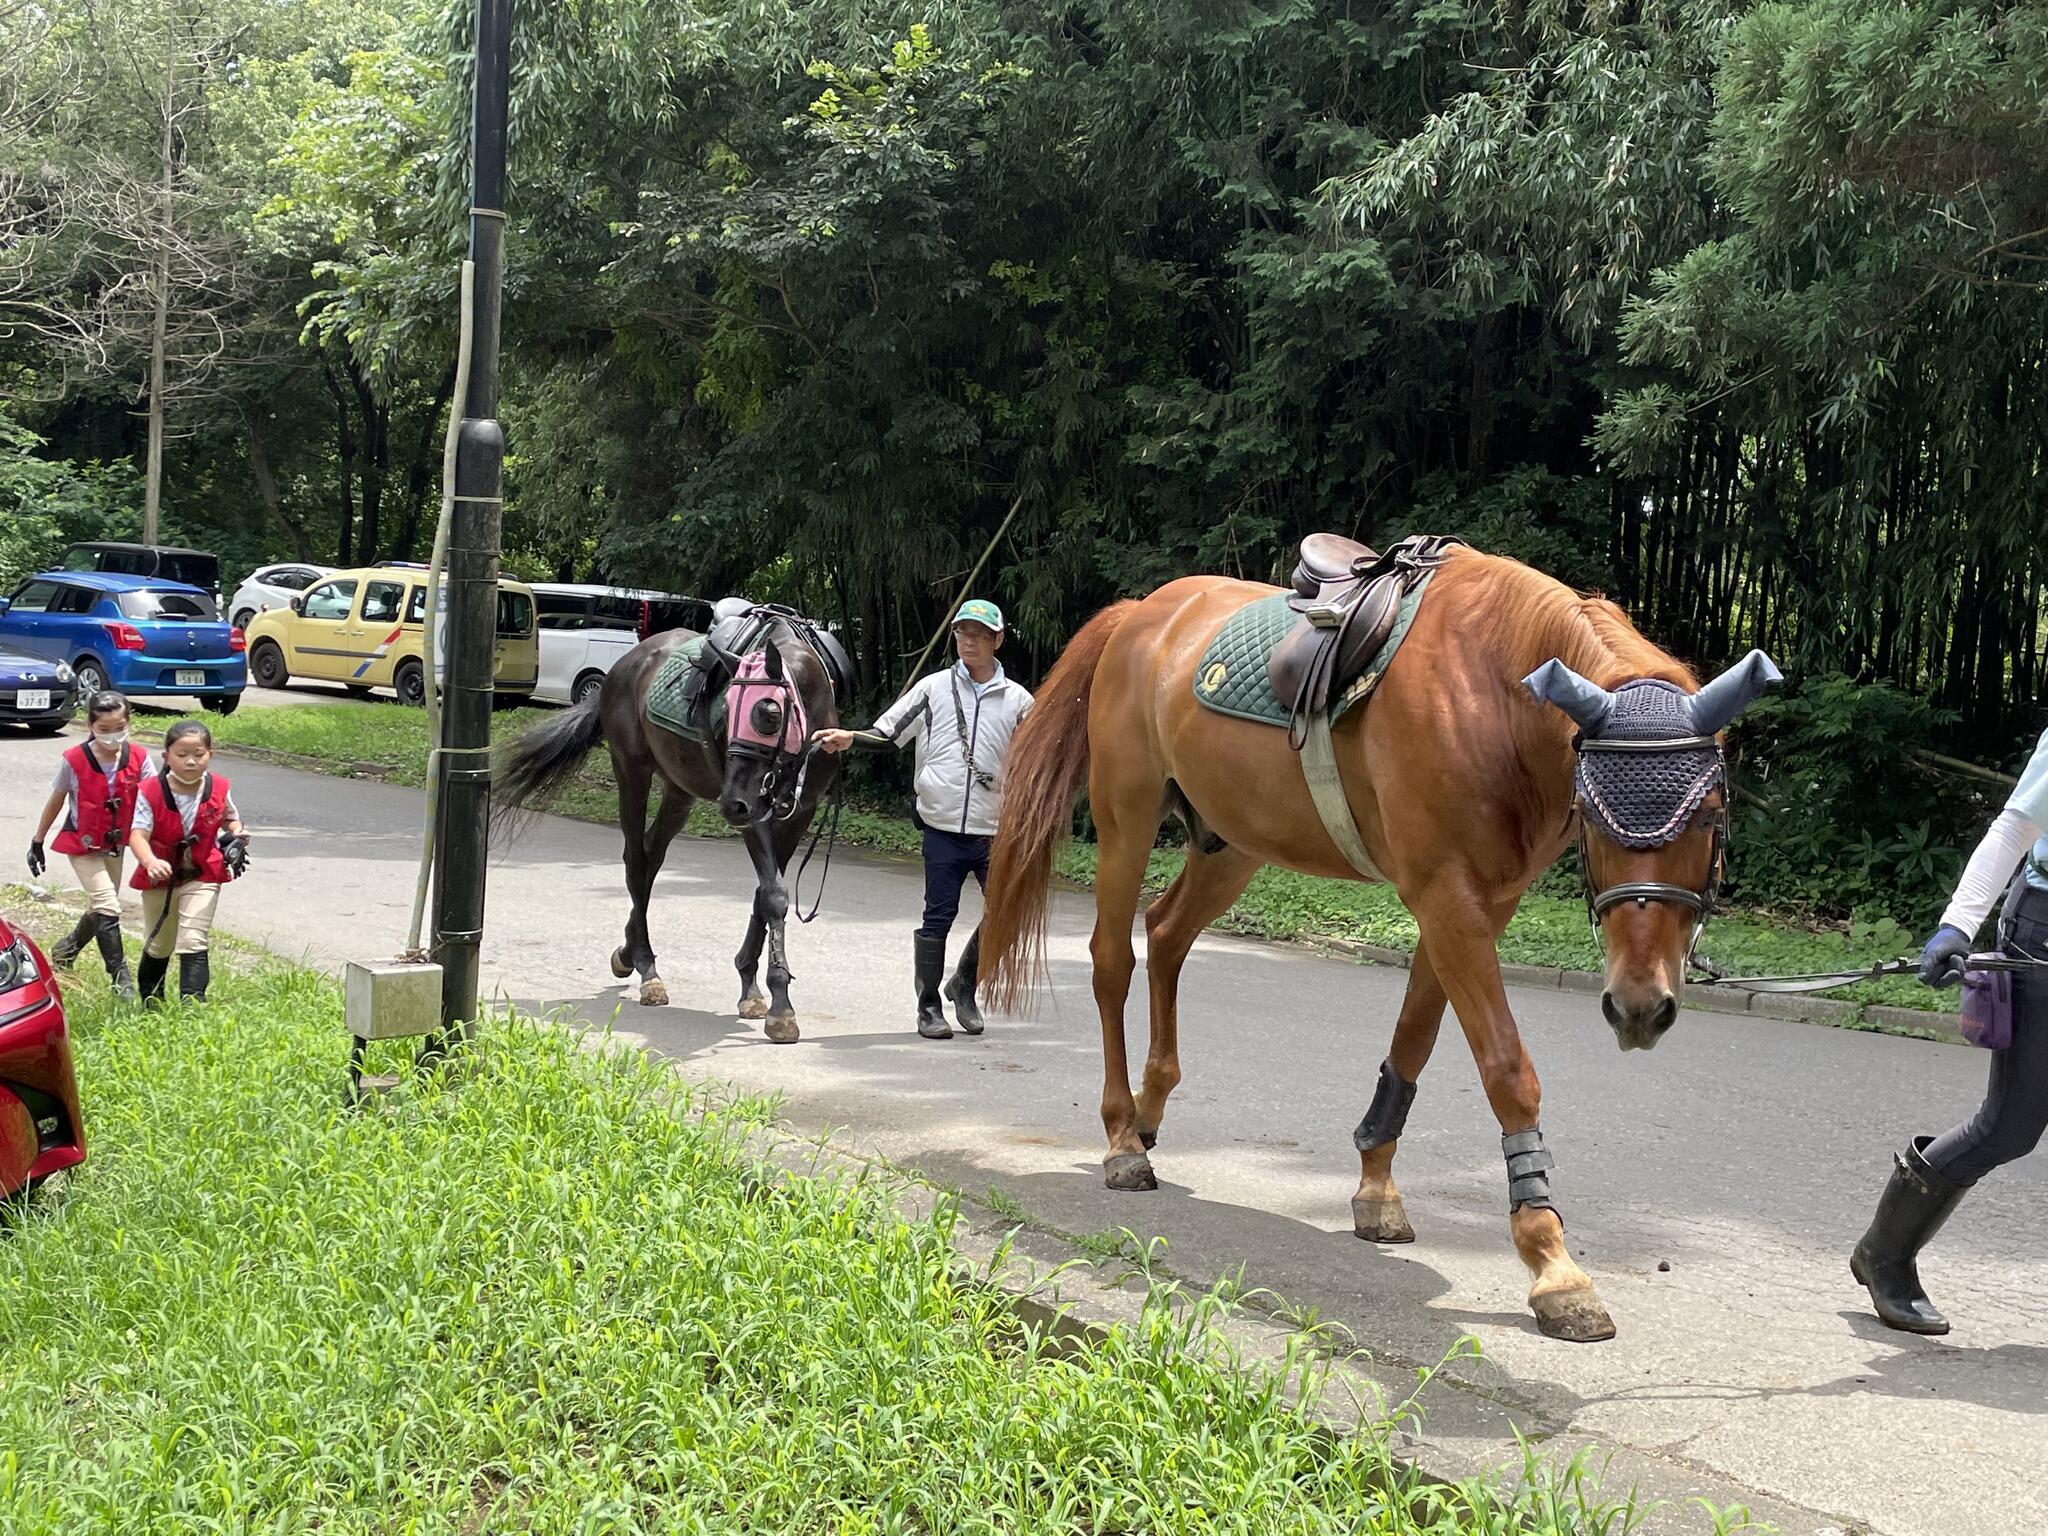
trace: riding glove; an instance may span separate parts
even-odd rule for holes
[[[245,873],[249,862],[248,841],[247,837],[239,837],[222,830],[217,839],[217,844],[222,853],[224,862],[233,876],[239,880]]]
[[[40,877],[47,866],[44,843],[40,839],[31,841],[28,852],[27,864],[31,877]]]
[[[1943,925],[1934,933],[1923,949],[1918,970],[1919,979],[1926,985],[1937,988],[1960,985],[1964,974],[1964,962],[1971,951],[1971,940],[1954,926]]]

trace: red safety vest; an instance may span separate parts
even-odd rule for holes
[[[147,769],[147,752],[132,742],[124,747],[123,759],[110,771],[104,768],[88,744],[75,745],[62,754],[74,773],[75,786],[72,798],[71,824],[52,840],[56,851],[73,856],[116,853],[125,848],[132,825],[139,789]]]
[[[183,829],[182,816],[168,794],[165,776],[157,773],[144,781],[139,792],[148,801],[154,818],[148,841],[152,854],[173,866],[175,883],[178,878],[209,883],[226,883],[233,878],[218,844],[218,836],[225,822],[230,783],[226,778],[209,774],[204,780],[189,842]],[[149,889],[153,884],[139,865],[130,882],[137,889]],[[180,844],[188,845],[181,859]]]

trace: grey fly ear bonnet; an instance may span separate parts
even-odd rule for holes
[[[1705,888],[1697,892],[1660,882],[1634,882],[1602,891],[1594,889],[1582,846],[1588,822],[1613,841],[1635,850],[1662,847],[1681,837],[1725,775],[1725,760],[1716,735],[1731,719],[1783,675],[1763,652],[1756,650],[1692,695],[1661,679],[1637,679],[1609,692],[1554,659],[1530,674],[1524,684],[1537,700],[1554,704],[1576,722],[1574,799],[1582,818],[1581,855],[1589,912],[1595,923],[1607,909],[1623,901],[1667,901],[1690,908],[1702,927],[1717,891],[1725,839],[1725,808],[1717,812],[1712,829],[1715,845]]]

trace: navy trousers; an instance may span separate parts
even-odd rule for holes
[[[2048,973],[2022,972],[2013,975],[2013,1034],[2010,1049],[1992,1054],[1987,1095],[1973,1117],[1935,1139],[1923,1154],[1934,1171],[1960,1184],[1972,1184],[1994,1169],[2031,1153],[2048,1129]],[[2026,957],[2048,958],[2048,895],[2020,883],[2008,899],[2000,931],[2002,946]]]
[[[921,835],[925,882],[925,906],[919,934],[943,938],[949,933],[958,912],[962,890],[970,873],[985,891],[992,839],[986,836],[946,832],[926,826]]]

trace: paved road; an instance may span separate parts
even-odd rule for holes
[[[1532,1435],[1589,1435],[1627,1448],[1616,1463],[1666,1491],[1753,1492],[1805,1512],[1787,1528],[1930,1536],[2048,1532],[2040,1447],[2048,1416],[2048,1157],[2011,1169],[1963,1204],[1924,1266],[1931,1288],[1960,1324],[1946,1341],[1895,1336],[1869,1319],[1844,1263],[1903,1133],[1943,1126],[1976,1102],[1985,1058],[1966,1048],[1691,1012],[1656,1053],[1621,1056],[1589,999],[1532,990],[1513,997],[1547,1090],[1545,1123],[1571,1237],[1622,1329],[1613,1344],[1569,1347],[1538,1336],[1523,1305],[1524,1277],[1506,1238],[1497,1132],[1454,1030],[1423,1083],[1398,1166],[1418,1242],[1375,1249],[1350,1236],[1347,1203],[1357,1172],[1348,1134],[1368,1099],[1401,991],[1400,974],[1219,936],[1198,944],[1182,988],[1183,1082],[1156,1155],[1160,1192],[1117,1196],[1100,1187],[1097,1032],[1087,987],[1085,902],[1054,903],[1052,998],[1037,1018],[995,1022],[982,1040],[923,1043],[909,1030],[908,951],[920,885],[913,866],[843,858],[833,870],[825,918],[791,938],[805,1043],[777,1048],[735,1017],[731,964],[751,892],[740,849],[729,843],[683,841],[660,882],[654,929],[675,1007],[640,1009],[605,969],[626,909],[612,831],[549,818],[495,862],[484,960],[488,983],[516,1001],[611,1018],[697,1073],[784,1095],[788,1116],[973,1191],[1000,1184],[1039,1219],[1074,1234],[1128,1228],[1167,1237],[1172,1268],[1205,1279],[1233,1270],[1346,1326],[1383,1357],[1433,1363],[1466,1331],[1486,1349],[1437,1394],[1440,1429],[1478,1402],[1503,1410]],[[241,762],[230,769],[258,839],[252,881],[223,900],[225,927],[322,965],[394,952],[402,937],[417,841],[417,793]],[[60,742],[0,739],[0,851],[20,848]]]

